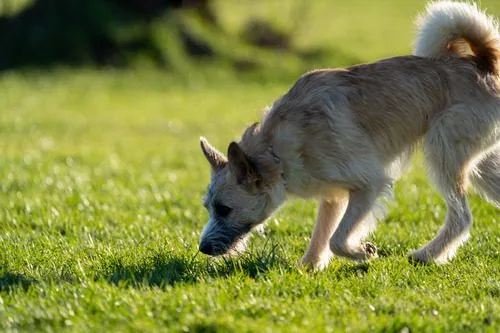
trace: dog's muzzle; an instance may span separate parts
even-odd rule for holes
[[[208,240],[202,240],[199,245],[199,251],[207,255],[214,255],[214,247],[212,243]]]

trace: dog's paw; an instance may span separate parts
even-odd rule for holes
[[[377,248],[373,243],[367,242],[362,244],[363,249],[366,254],[366,259],[373,259],[378,258]]]
[[[434,260],[431,254],[427,251],[423,249],[418,250],[414,251],[413,252],[409,254],[408,258],[411,263],[418,264],[428,265],[434,263]]]
[[[298,263],[299,266],[307,270],[308,271],[321,271],[325,269],[328,265],[331,258],[331,256],[327,256],[315,258],[310,257],[305,255]]]
[[[369,242],[362,243],[354,247],[348,247],[344,244],[340,244],[334,241],[330,241],[330,248],[335,255],[356,261],[363,261],[378,258],[377,249],[375,245]]]

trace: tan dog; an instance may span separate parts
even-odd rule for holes
[[[332,254],[356,260],[363,260],[376,257],[376,246],[362,241],[374,227],[373,208],[379,197],[399,177],[418,143],[422,142],[427,164],[434,181],[446,201],[448,209],[444,226],[432,241],[410,255],[417,261],[443,263],[452,258],[460,245],[467,239],[472,220],[466,197],[469,181],[496,205],[500,205],[500,39],[497,23],[477,9],[476,5],[448,2],[439,2],[428,5],[426,14],[419,19],[419,31],[414,56],[397,57],[340,70],[318,70],[306,74],[264,114],[262,121],[249,127],[239,143],[233,142],[228,146],[228,159],[202,138],[201,147],[212,168],[212,181],[204,201],[211,217],[202,234],[199,249],[210,256],[242,251],[248,234],[281,206],[289,195],[319,199],[317,220],[309,247],[301,262],[310,268],[325,268]]]

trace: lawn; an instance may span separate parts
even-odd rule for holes
[[[411,52],[412,22],[416,13],[423,8],[423,1],[323,1],[311,2],[306,21],[297,30],[297,44],[302,47],[325,45],[332,54],[332,64],[321,60],[316,64],[300,65],[293,59],[268,54],[270,64],[279,64],[274,72],[267,68],[256,74],[237,74],[225,64],[182,63],[182,70],[161,72],[147,67],[124,70],[59,68],[49,72],[11,72],[0,75],[0,331],[149,332],[352,332],[369,331],[498,332],[500,328],[500,242],[499,211],[471,192],[470,199],[474,220],[471,238],[450,264],[443,266],[414,266],[405,256],[431,239],[442,224],[447,209],[428,181],[418,156],[411,171],[397,184],[394,203],[371,240],[378,245],[380,258],[365,264],[335,258],[324,272],[309,273],[295,267],[307,245],[315,217],[315,202],[293,201],[269,221],[265,234],[253,237],[249,251],[239,258],[220,260],[205,257],[197,251],[198,236],[208,217],[200,202],[209,180],[209,168],[199,149],[198,137],[203,135],[224,151],[229,140],[238,139],[244,127],[258,118],[262,108],[286,90],[307,66],[338,66]],[[222,23],[227,30],[235,32],[245,15],[256,14],[273,16],[279,25],[287,26],[287,16],[296,1],[271,1],[267,9],[260,3],[219,1]],[[500,4],[495,0],[483,0],[481,4],[500,16]]]

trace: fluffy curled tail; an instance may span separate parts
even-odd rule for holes
[[[417,21],[418,31],[414,54],[418,56],[435,58],[443,56],[449,56],[468,57],[475,62],[479,70],[485,73],[499,75],[500,71],[500,36],[496,20],[488,16],[478,8],[476,4],[444,1],[430,3],[427,7],[425,13],[418,17]]]

